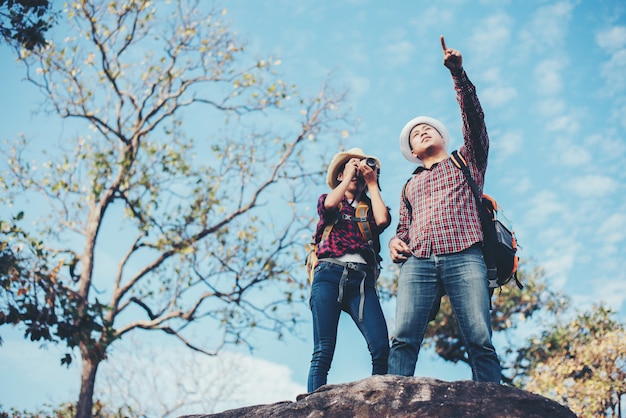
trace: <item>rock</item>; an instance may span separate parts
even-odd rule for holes
[[[470,417],[474,418],[521,417],[527,418],[538,417],[577,417],[572,411],[552,400],[513,387],[491,383],[481,383],[470,381],[459,381],[449,382],[428,378],[383,375],[369,377],[360,381],[342,384],[324,386],[313,392],[298,396],[295,402],[285,401],[272,404],[244,407],[208,415],[189,415],[184,418],[213,418],[314,417],[335,418],[357,417],[361,418],[402,417]]]

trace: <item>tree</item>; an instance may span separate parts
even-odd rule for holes
[[[26,302],[51,314],[42,331],[30,339],[47,339],[67,345],[69,352],[61,361],[71,363],[75,347],[80,353],[82,372],[76,417],[90,417],[97,369],[113,343],[136,329],[160,331],[193,349],[212,355],[226,344],[248,344],[248,337],[257,330],[270,330],[280,337],[298,322],[292,303],[303,299],[306,283],[293,275],[301,272],[301,245],[313,222],[301,205],[314,201],[310,186],[320,179],[324,147],[315,146],[327,137],[335,141],[347,119],[338,109],[345,97],[324,85],[318,95],[307,99],[278,77],[274,58],[252,59],[222,20],[222,12],[213,9],[203,13],[206,3],[183,0],[153,3],[136,0],[106,2],[82,0],[67,6],[67,23],[56,25],[46,48],[20,52],[30,82],[42,91],[48,110],[67,121],[63,130],[76,132],[57,145],[46,144],[44,153],[33,157],[34,149],[23,137],[3,151],[10,165],[0,178],[4,208],[28,206],[25,217],[43,214],[32,232],[43,249],[33,254],[33,265],[50,266],[51,273],[9,283],[7,299],[15,300],[12,323],[19,323],[30,315]],[[195,345],[193,337],[208,330],[215,334],[210,347]]]
[[[51,12],[51,5],[49,0],[0,0],[0,33],[5,42],[12,44],[16,44],[30,50],[36,48],[45,46],[46,42],[45,35],[52,25],[53,15]]]
[[[527,345],[518,350],[517,367],[522,370],[515,383],[525,389],[553,399],[567,406],[580,417],[614,416],[623,417],[621,399],[626,393],[626,332],[623,325],[614,319],[615,312],[601,305],[592,307],[590,311],[581,312],[571,321],[558,321],[552,326],[548,326],[539,336],[530,338]]]
[[[47,340],[51,339],[49,328],[51,324],[62,325],[57,323],[55,307],[58,303],[62,310],[71,306],[71,302],[68,298],[68,294],[56,286],[56,279],[60,265],[50,269],[46,263],[46,254],[41,241],[33,238],[19,225],[25,215],[21,212],[9,220],[0,220],[0,296],[0,325],[7,324],[23,324],[25,329],[25,336],[34,341],[42,339]]]

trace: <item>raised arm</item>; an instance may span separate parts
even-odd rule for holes
[[[447,47],[445,41],[443,34],[440,38],[444,56],[443,63],[449,70],[453,72],[457,72],[463,69],[463,61],[461,52],[457,50]]]

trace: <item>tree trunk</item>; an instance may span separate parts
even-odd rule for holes
[[[96,373],[100,362],[99,355],[97,359],[89,355],[89,349],[81,344],[82,369],[81,376],[81,382],[80,393],[76,413],[76,418],[91,418],[92,414],[93,398]]]

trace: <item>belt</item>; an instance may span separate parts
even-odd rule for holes
[[[325,258],[318,260],[321,262],[326,262],[338,265],[344,267],[342,275],[339,284],[339,292],[337,302],[342,303],[344,290],[347,283],[348,273],[348,269],[362,273],[362,277],[360,285],[359,321],[359,322],[363,322],[363,315],[365,296],[365,281],[368,272],[373,272],[374,270],[371,266],[361,263],[346,262],[331,258]]]

